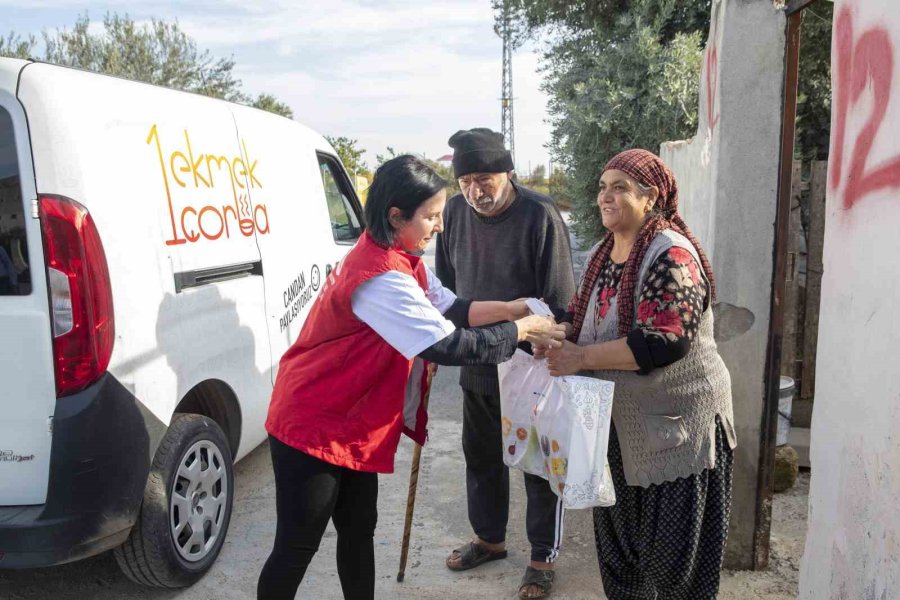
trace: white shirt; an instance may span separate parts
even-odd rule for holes
[[[425,264],[428,290],[424,292],[414,277],[395,271],[388,271],[363,282],[352,292],[351,303],[353,313],[374,330],[393,347],[409,360],[435,343],[455,332],[455,325],[442,316],[458,297],[445,287]]]

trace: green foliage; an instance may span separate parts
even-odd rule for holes
[[[389,160],[404,153],[397,153],[393,147],[387,146],[385,154],[376,154],[376,169],[382,165]]]
[[[44,33],[47,61],[146,82],[166,87],[194,92],[231,101],[248,101],[240,90],[240,81],[233,76],[234,61],[230,59],[213,59],[207,51],[200,52],[193,40],[182,31],[177,23],[168,23],[154,19],[148,24],[140,26],[127,16],[108,14],[103,19],[103,33],[90,32],[90,19],[86,16],[79,17],[71,31],[65,30]]]
[[[451,165],[441,163],[425,157],[413,152],[397,152],[394,148],[389,146],[386,150],[385,154],[380,154],[376,155],[376,169],[389,160],[398,156],[405,154],[410,154],[416,156],[422,160],[448,183],[447,194],[448,198],[460,192],[457,180],[454,176]]]
[[[338,137],[324,136],[334,148],[346,169],[352,173],[361,175],[368,174],[368,168],[362,157],[364,150],[357,147],[358,140],[345,137]]]
[[[293,111],[287,104],[280,102],[277,98],[270,94],[262,93],[250,104],[255,108],[274,113],[285,117],[291,119],[293,118]]]
[[[551,195],[559,201],[572,203],[574,230],[587,245],[601,236],[602,228],[595,204],[596,180],[604,162],[619,151],[632,147],[643,147],[655,152],[662,141],[693,136],[697,125],[698,80],[710,15],[710,0],[493,0],[496,22],[499,28],[506,10],[514,22],[511,30],[516,44],[530,38],[544,42],[543,65],[553,127],[551,150],[554,160],[566,171],[566,183],[551,183]],[[798,99],[796,156],[804,160],[828,158],[831,100],[830,65],[833,3],[820,2],[803,12]]]
[[[554,161],[562,167],[554,187],[555,196],[572,203],[573,228],[583,244],[592,244],[604,231],[595,202],[597,180],[606,161],[621,150],[638,147],[657,152],[662,141],[688,137],[696,131],[698,87],[704,37],[709,25],[709,0],[636,0],[630,3],[623,0],[495,0],[498,22],[505,6],[529,36],[546,41],[543,59],[544,89],[549,96],[553,134],[550,148]]]
[[[54,63],[126,78],[246,104],[285,116],[292,117],[290,108],[270,94],[261,94],[255,99],[241,91],[241,82],[233,73],[235,62],[230,58],[213,58],[208,51],[199,51],[196,42],[181,30],[177,22],[170,23],[153,18],[150,23],[139,25],[126,15],[107,13],[103,20],[103,31],[95,33],[91,29],[91,20],[86,16],[79,17],[71,30],[44,31],[45,53],[43,60]],[[23,40],[12,32],[8,38],[0,38],[0,55],[32,56],[35,44],[33,36]]]
[[[560,209],[565,210],[571,210],[573,206],[572,199],[570,195],[570,188],[569,177],[563,169],[557,168],[552,173],[548,181],[548,194],[556,202]]]
[[[830,68],[832,27],[834,5],[830,2],[820,2],[803,11],[802,15],[798,95],[795,153],[796,158],[805,161],[827,159],[829,150],[831,105],[831,72]]]
[[[439,163],[430,159],[424,159],[426,163],[448,182],[447,193],[448,198],[460,193],[458,182],[453,173],[452,165]]]
[[[537,164],[532,170],[529,176],[525,179],[526,185],[541,185],[545,183],[546,177],[546,167],[542,164]]]
[[[32,35],[24,39],[12,32],[7,36],[0,35],[0,56],[24,59],[28,59],[32,58],[33,50],[37,40]]]
[[[604,231],[595,202],[598,177],[605,162],[619,151],[638,146],[657,152],[661,141],[689,137],[695,133],[697,125],[698,86],[704,37],[709,24],[709,0],[575,0],[506,0],[509,9],[529,36],[544,40],[543,69],[553,129],[550,149],[555,163],[561,165],[566,174],[565,192],[556,194],[569,200],[573,208],[573,228],[583,244],[592,244]],[[500,20],[504,1],[495,0],[496,17]]]

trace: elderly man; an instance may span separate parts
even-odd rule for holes
[[[444,232],[437,235],[436,274],[457,295],[475,300],[511,300],[522,297],[541,297],[555,310],[565,307],[575,290],[568,231],[553,200],[512,181],[513,162],[500,134],[484,128],[458,131],[448,141],[454,152],[452,164],[462,193],[448,200],[444,212]],[[499,389],[496,366],[462,367],[460,378],[464,402],[462,443],[466,462],[468,516],[476,538],[453,551],[446,561],[451,570],[465,570],[506,556],[505,541],[509,500],[509,475],[502,456]],[[531,561],[519,590],[519,598],[546,598],[554,579],[553,563],[557,557],[562,535],[563,507],[545,479],[525,473],[527,504],[527,533],[531,548]]]

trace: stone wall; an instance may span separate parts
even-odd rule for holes
[[[801,571],[800,598],[812,600],[839,599],[879,600],[900,598],[900,367],[898,363],[900,280],[900,227],[900,6],[896,0],[843,0],[836,3],[832,52],[832,114],[821,305],[817,360],[815,409],[812,416],[809,528]]]

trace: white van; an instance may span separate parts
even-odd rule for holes
[[[296,337],[324,278],[362,233],[360,205],[342,165],[325,139],[299,123],[265,112],[206,97],[42,63],[0,58],[0,447],[0,569],[56,565],[112,549],[127,576],[143,584],[168,587],[190,585],[214,562],[227,533],[234,490],[232,465],[265,439],[264,424],[278,361]]]

